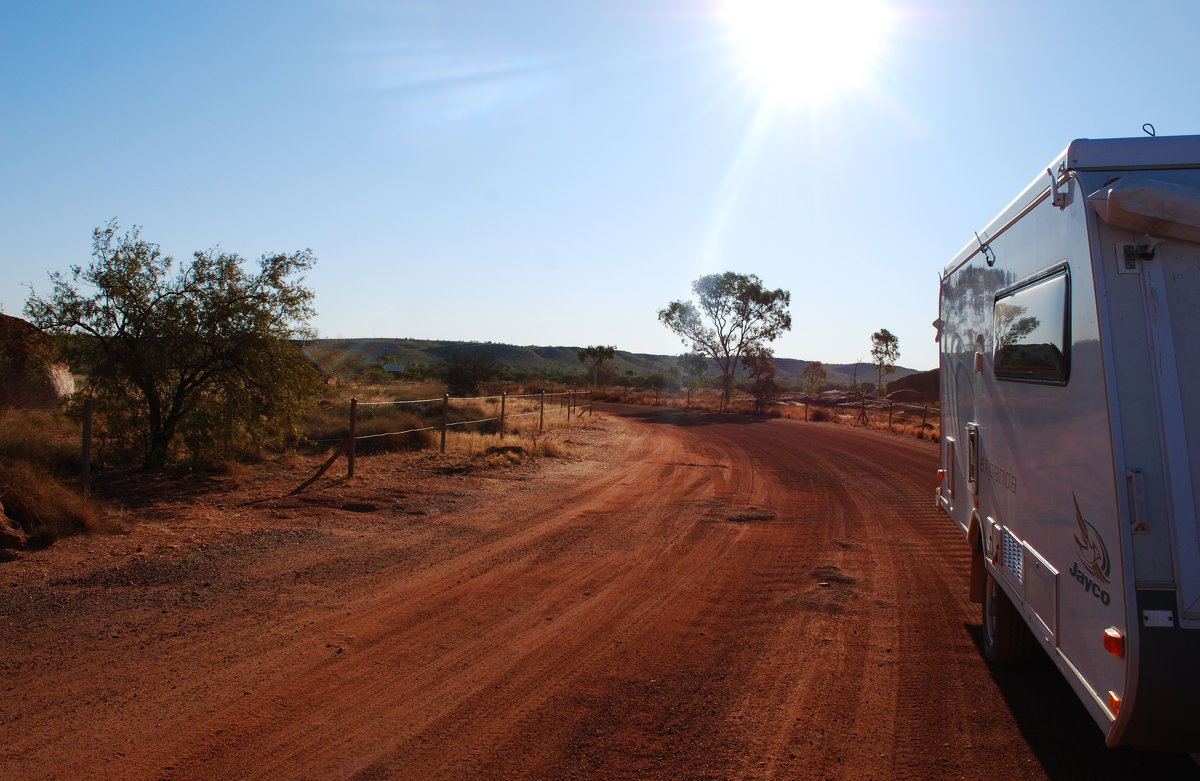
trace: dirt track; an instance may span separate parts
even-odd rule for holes
[[[299,498],[276,499],[307,476],[308,463],[290,473],[256,472],[235,492],[228,482],[164,485],[162,499],[130,510],[142,523],[130,535],[73,539],[0,566],[0,666],[2,678],[0,777],[257,778],[1160,778],[1198,775],[1187,757],[1111,752],[1047,661],[1015,674],[991,671],[978,654],[978,607],[965,600],[966,548],[954,525],[932,505],[937,450],[931,443],[835,425],[685,415],[646,408],[612,407],[592,429],[568,433],[578,460],[456,473],[429,459],[364,458],[354,484],[327,479]]]

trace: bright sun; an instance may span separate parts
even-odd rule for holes
[[[817,103],[831,96],[865,86],[881,54],[891,23],[889,10],[883,0],[725,0],[721,17],[731,28],[746,74],[773,100],[797,103]]]

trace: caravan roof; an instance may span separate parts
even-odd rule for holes
[[[1051,167],[1057,169],[1065,161],[1067,170],[1143,170],[1164,167],[1178,168],[1185,167],[1200,167],[1200,136],[1174,136],[1170,137],[1143,137],[1095,140],[1091,139],[1078,139],[1070,143],[1065,151],[1055,159]]]
[[[1195,168],[1200,168],[1200,135],[1161,137],[1141,137],[1110,139],[1076,139],[1046,167],[1047,173],[1034,178],[1030,185],[977,235],[977,240],[969,242],[945,267],[944,275],[952,274],[967,262],[989,242],[997,237],[1013,222],[1050,192],[1052,175],[1055,180],[1068,171],[1114,171]]]

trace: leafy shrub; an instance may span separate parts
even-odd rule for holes
[[[24,309],[32,323],[69,341],[73,336],[80,354],[73,364],[85,368],[94,389],[98,426],[107,433],[107,446],[117,455],[139,458],[146,469],[162,469],[180,438],[191,452],[218,452],[246,441],[262,445],[293,428],[318,391],[321,376],[290,340],[306,332],[305,322],[312,313],[313,293],[302,285],[303,275],[316,261],[311,251],[261,256],[257,272],[244,271],[242,257],[214,250],[195,252],[192,261],[177,264],[155,244],[141,239],[137,226],[120,236],[116,220],[93,231],[93,260],[87,267],[75,266],[71,275],[52,274],[53,293],[45,298],[32,294]]]
[[[464,397],[476,395],[484,384],[499,377],[502,370],[494,356],[480,350],[456,350],[446,357],[445,381],[450,395]]]
[[[371,367],[359,373],[356,378],[356,381],[363,384],[370,384],[383,385],[390,384],[395,380],[390,373],[379,367]]]

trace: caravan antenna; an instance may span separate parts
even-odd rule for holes
[[[981,250],[985,258],[987,265],[991,268],[995,263],[995,256],[994,252],[989,245],[984,243],[977,232],[975,234]]]
[[[1156,137],[1156,132],[1154,126],[1150,123],[1145,123],[1142,127],[1143,131],[1150,137]]]

